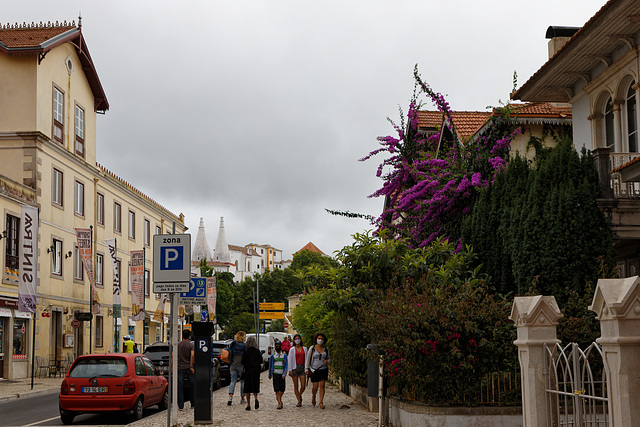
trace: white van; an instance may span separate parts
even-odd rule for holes
[[[289,336],[289,334],[284,332],[267,332],[267,334],[271,336],[276,340],[283,342],[283,340]]]
[[[247,337],[252,336],[256,337],[258,341],[258,348],[262,354],[263,360],[263,370],[269,369],[269,364],[270,356],[274,350],[275,342],[274,338],[267,334],[259,334],[251,333],[246,335]]]

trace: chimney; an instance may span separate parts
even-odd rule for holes
[[[548,51],[549,59],[553,57],[558,50],[569,40],[570,40],[575,33],[581,28],[578,27],[550,26],[549,26],[547,30],[545,35],[546,39],[549,39],[548,46]]]

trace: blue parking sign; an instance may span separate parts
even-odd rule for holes
[[[161,248],[160,256],[160,270],[181,270],[183,267],[183,246],[166,246]]]

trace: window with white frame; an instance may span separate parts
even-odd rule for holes
[[[96,318],[95,346],[98,347],[103,347],[103,333],[104,325],[103,316],[101,315],[96,315],[95,320]]]
[[[129,209],[128,214],[128,235],[130,239],[135,239],[135,213]]]
[[[114,231],[120,233],[121,231],[121,206],[118,202],[114,202]]]
[[[51,272],[53,275],[60,276],[62,275],[62,241],[54,238],[52,241],[52,257],[52,263]]]
[[[52,203],[63,207],[63,175],[62,171],[58,170],[59,169],[54,168],[52,174]]]
[[[7,234],[5,238],[5,269],[15,271],[19,271],[19,231],[20,217],[7,214],[6,219],[6,226],[5,230]],[[16,281],[17,279],[17,272],[16,274]]]
[[[145,219],[144,222],[144,245],[149,246],[150,244],[150,224],[149,220]]]
[[[96,200],[96,220],[98,224],[104,225],[104,195],[100,193],[97,193]]]
[[[155,229],[156,230],[155,233],[156,235],[160,235],[161,234],[161,230],[160,226],[156,226]]]
[[[74,204],[74,212],[79,215],[84,215],[84,184],[78,181],[75,181]]]
[[[55,140],[59,142],[63,142],[64,118],[64,97],[63,92],[56,87],[53,87],[53,136]]]
[[[74,275],[74,280],[77,281],[83,281],[84,279],[83,265],[77,245],[74,245],[73,257]]]
[[[149,296],[150,294],[150,271],[146,269],[144,271],[144,290],[145,296]]]
[[[633,89],[634,83],[632,82],[629,87],[626,97],[627,128],[627,132],[628,150],[630,153],[634,153],[638,152],[637,112],[636,91]]]
[[[76,153],[82,157],[86,156],[85,155],[84,132],[85,121],[84,116],[84,109],[77,105],[75,107],[75,149]]]
[[[97,286],[104,286],[103,282],[104,264],[104,255],[100,253],[97,253],[96,256],[95,280]]]

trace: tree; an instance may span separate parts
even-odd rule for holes
[[[303,270],[308,267],[317,266],[324,268],[338,267],[338,262],[332,258],[319,253],[308,250],[304,250],[300,251],[293,255],[293,260],[289,268],[296,271]]]

